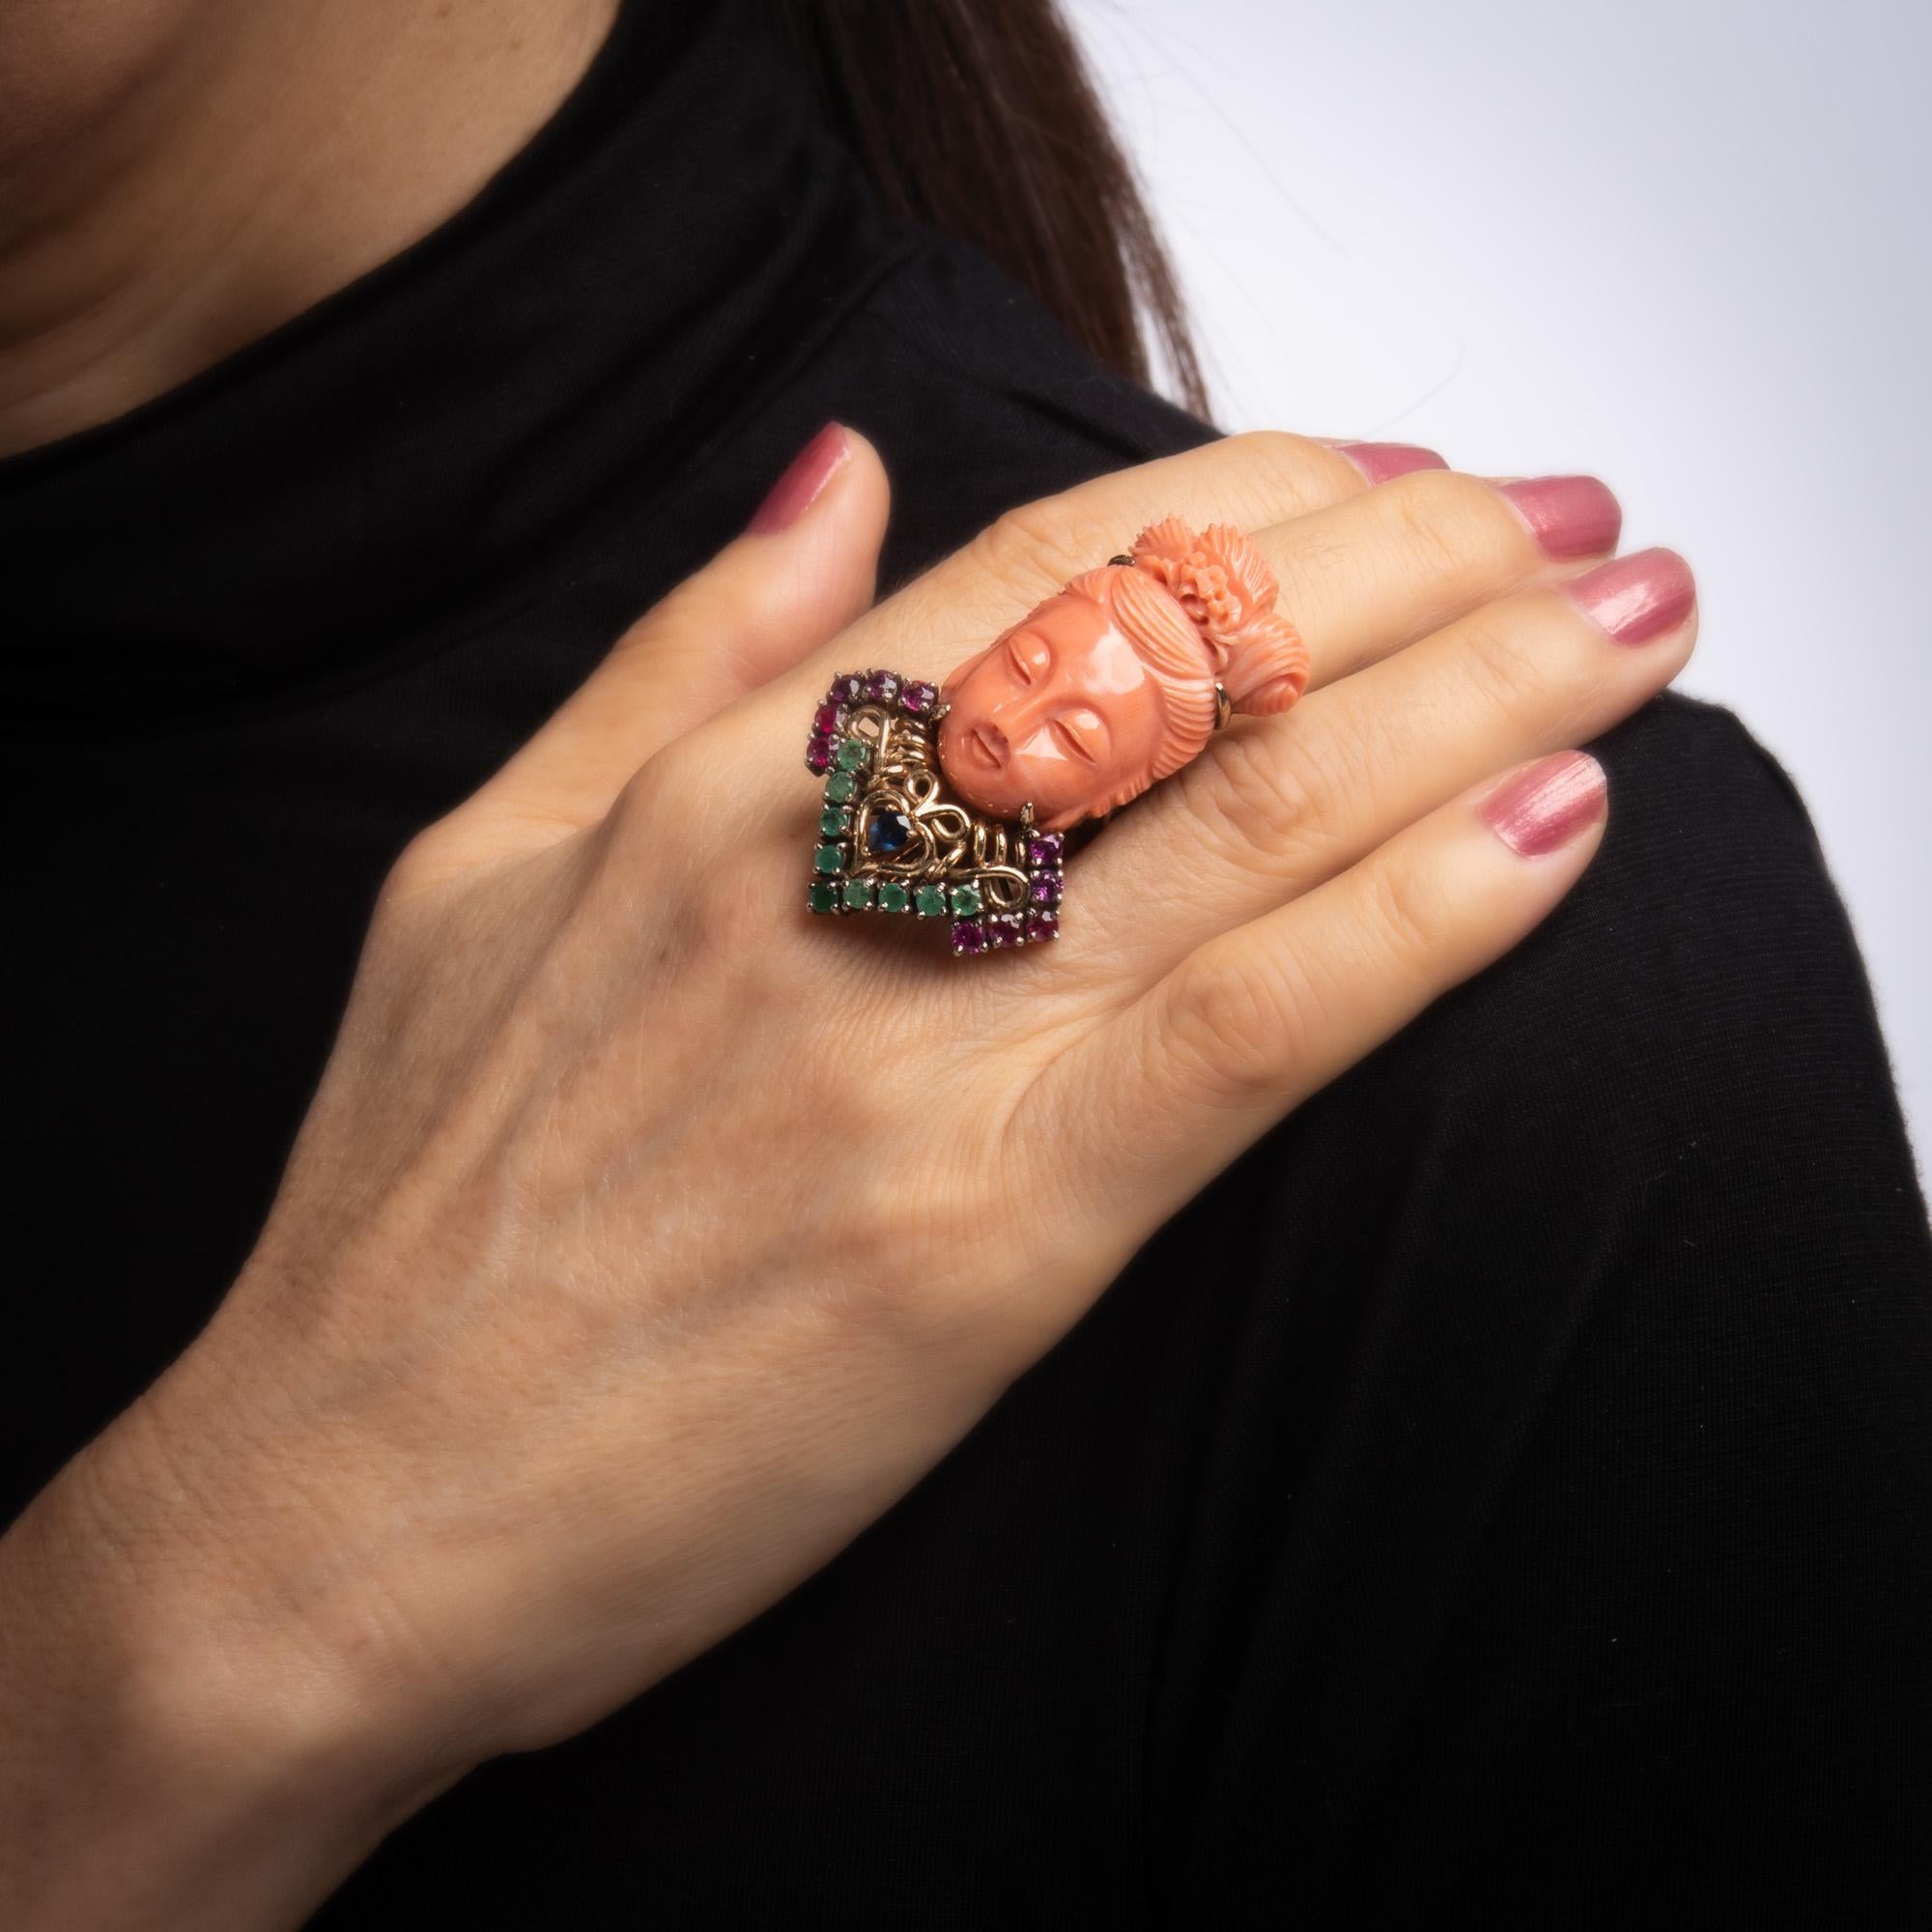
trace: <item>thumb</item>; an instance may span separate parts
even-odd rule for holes
[[[890,494],[878,454],[859,434],[833,422],[812,439],[774,486],[743,533],[631,627],[582,686],[462,810],[475,832],[488,819],[497,836],[513,823],[554,838],[601,819],[636,770],[665,745],[807,657],[869,608]]]

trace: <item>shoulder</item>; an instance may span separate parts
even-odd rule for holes
[[[914,230],[891,271],[876,281],[826,346],[827,365],[810,385],[819,393],[838,391],[853,423],[878,444],[895,483],[895,513],[882,578],[888,585],[906,580],[946,554],[1008,508],[1104,473],[1214,440],[1219,432],[1090,357],[1040,306],[976,253],[941,236]]]
[[[1434,1260],[1574,1278],[1606,1269],[1657,1284],[1701,1282],[1711,1307],[1785,1286],[1799,1293],[1866,1292],[1872,1318],[1882,1279],[1898,1293],[1892,1309],[1914,1334],[1931,1263],[1919,1188],[1862,962],[1805,810],[1788,777],[1728,711],[1667,693],[1593,746],[1608,772],[1611,818],[1601,853],[1569,899],[1519,949],[1444,1001],[1292,1122],[1277,1180],[1294,1173],[1311,1139],[1350,1145],[1400,1162],[1403,1198],[1432,1197],[1423,1217]]]
[[[1602,851],[1570,901],[1513,957],[1467,991],[1422,1044],[1434,1053],[1480,1039],[1487,1064],[1526,1075],[1532,1061],[1564,1066],[1596,1115],[1640,1136],[1692,1127],[1726,1105],[1804,1111],[1833,1096],[1856,1097],[1868,1140],[1901,1155],[1905,1148],[1873,1004],[1849,923],[1802,801],[1787,775],[1728,711],[1668,693],[1595,745],[1610,781],[1610,822]]]

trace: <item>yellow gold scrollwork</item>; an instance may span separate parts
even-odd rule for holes
[[[872,745],[873,754],[855,817],[852,862],[854,876],[977,883],[989,910],[1016,913],[1026,904],[1027,875],[1021,865],[1021,833],[1004,822],[980,816],[946,794],[934,753],[933,724],[910,719],[876,704],[857,706],[845,724],[846,733]],[[902,814],[911,832],[904,848],[888,854],[873,852],[867,837],[871,820],[885,814]]]

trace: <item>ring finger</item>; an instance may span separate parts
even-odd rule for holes
[[[1253,539],[1280,581],[1280,609],[1293,620],[1310,654],[1309,689],[1320,689],[1420,639],[1492,599],[1529,584],[1552,583],[1615,549],[1622,514],[1611,491],[1592,476],[1557,476],[1498,483],[1453,470],[1406,474],[1376,490],[1256,533]]]

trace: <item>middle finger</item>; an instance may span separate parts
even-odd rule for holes
[[[1677,675],[1695,642],[1694,586],[1688,567],[1674,553],[1655,549],[1605,563],[1556,588],[1527,588],[1481,607],[1424,639],[1311,694],[1285,718],[1257,721],[1222,734],[1196,761],[1153,791],[1083,855],[1075,874],[1083,919],[1095,922],[1100,955],[1120,961],[1133,980],[1162,970],[1206,939],[1314,888],[1487,775],[1562,746],[1584,743],[1622,720]]]

